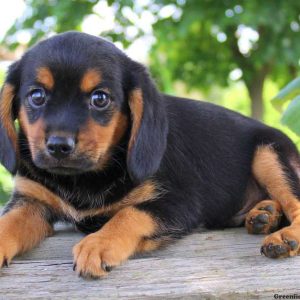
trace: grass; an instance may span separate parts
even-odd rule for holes
[[[198,92],[185,93],[182,85],[176,85],[176,91],[177,95],[197,99],[206,99],[210,101],[241,113],[248,116],[250,115],[250,103],[245,86],[241,82],[233,83],[227,89],[214,88],[212,92],[205,96]],[[278,91],[278,87],[270,81],[267,81],[265,86],[264,95],[265,100],[264,105],[265,109],[264,122],[269,125],[277,128],[285,132],[297,145],[300,150],[300,138],[292,132],[286,127],[280,124],[280,118],[281,114],[271,105],[270,99],[276,95]],[[0,166],[0,205],[5,203],[8,201],[12,188],[13,183],[10,175],[4,168]],[[0,71],[0,85],[3,81],[4,73]]]

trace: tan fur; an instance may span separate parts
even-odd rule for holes
[[[89,235],[74,247],[73,251],[74,257],[77,267],[77,272],[84,276],[88,276],[99,277],[105,275],[106,273],[100,266],[104,264],[110,266],[114,266],[118,265],[131,256],[139,249],[139,245],[143,238],[151,235],[157,230],[157,222],[148,214],[146,212],[140,211],[132,207],[128,207],[119,211],[111,220],[104,225],[102,229],[94,233]]]
[[[282,216],[282,209],[280,203],[276,200],[264,200],[255,205],[255,207],[250,210],[247,215],[245,224],[249,234],[255,233],[255,229],[253,228],[255,225],[253,221],[257,216],[262,214],[266,214],[268,217],[269,222],[263,226],[265,227],[258,233],[262,233],[267,234],[275,230],[272,229],[279,227],[278,226]],[[264,209],[268,206],[269,206],[273,208],[274,212],[272,213]]]
[[[278,160],[277,154],[274,151],[271,146],[265,146],[258,148],[254,158],[252,167],[253,173],[255,177],[261,185],[265,187],[272,198],[278,200],[282,206],[283,210],[290,222],[296,221],[300,223],[300,203],[299,201],[292,192],[283,172],[283,168]]]
[[[163,243],[161,240],[142,240],[138,245],[136,252],[139,253],[147,252],[155,250],[161,247]]]
[[[299,255],[300,253],[300,225],[298,224],[294,224],[294,222],[291,226],[285,227],[284,228],[269,235],[264,239],[263,243],[263,247],[268,247],[268,245],[279,245],[287,249],[288,250],[275,258],[282,258]],[[293,241],[297,242],[297,248],[296,246],[294,250],[288,245],[288,241]]]
[[[90,92],[101,83],[102,77],[101,73],[98,70],[90,69],[83,75],[81,82],[80,87],[82,91],[87,93]]]
[[[41,208],[35,205],[28,203],[24,203],[22,206],[16,207],[0,218],[0,268],[6,259],[9,262],[16,255],[31,249],[47,236],[52,235],[52,228],[45,220],[42,215]]]
[[[291,225],[280,230],[264,238],[262,250],[266,256],[277,258],[298,255],[300,252],[300,202],[293,193],[287,180],[284,174],[283,167],[280,162],[276,153],[271,146],[261,146],[256,152],[253,162],[253,173],[255,177],[262,186],[265,187],[271,197],[279,202],[285,214],[291,223]],[[286,250],[277,252],[273,250],[276,246]],[[289,244],[290,240],[297,244],[294,249]]]
[[[140,89],[136,89],[131,92],[131,93],[129,97],[129,104],[131,112],[132,118],[132,122],[131,137],[130,137],[128,149],[130,151],[134,143],[141,124],[143,113],[143,99],[142,92]]]
[[[55,83],[53,75],[49,68],[45,67],[41,67],[37,69],[37,71],[36,80],[49,90],[52,90],[54,86]]]
[[[48,205],[57,213],[71,218],[75,220],[75,221],[79,221],[86,217],[99,215],[102,214],[106,214],[113,215],[121,209],[144,202],[148,201],[153,200],[158,196],[160,192],[155,183],[150,180],[146,181],[141,185],[134,189],[118,202],[112,205],[103,207],[97,209],[93,209],[78,211],[72,206],[65,202],[59,197],[42,185],[36,182],[26,178],[17,175],[15,178],[15,190],[21,194],[26,196],[37,200],[44,204]]]
[[[117,144],[123,135],[127,128],[127,117],[120,112],[115,112],[113,116],[108,125],[102,126],[90,118],[88,121],[80,131],[78,137],[78,141],[77,152],[82,153],[88,156],[91,160],[95,162],[95,169],[101,169],[105,164],[109,158],[109,149],[113,146]]]
[[[0,109],[0,114],[1,122],[3,126],[6,130],[9,138],[12,141],[15,151],[17,151],[17,135],[12,114],[13,101],[15,93],[14,88],[13,86],[7,83],[5,83],[2,90],[1,94]]]
[[[117,113],[116,120],[117,118],[113,135],[111,142],[111,146],[116,146],[123,136],[125,132],[128,127],[128,120],[126,115],[121,113]]]
[[[22,106],[19,113],[19,123],[21,127],[26,135],[28,140],[31,153],[33,158],[35,157],[36,153],[40,150],[45,147],[45,125],[42,119],[41,118],[39,119],[35,122],[31,124],[29,123],[26,111],[24,106]]]

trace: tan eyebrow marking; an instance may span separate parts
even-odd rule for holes
[[[38,82],[42,84],[48,89],[52,89],[54,86],[54,78],[52,73],[49,68],[45,67],[41,67],[37,69],[37,74],[36,78]]]
[[[101,83],[102,77],[99,71],[98,71],[94,69],[89,69],[83,76],[81,82],[80,87],[83,92],[89,92],[94,89],[97,85]]]

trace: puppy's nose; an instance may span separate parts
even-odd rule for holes
[[[70,137],[50,136],[47,141],[46,144],[47,150],[50,155],[58,159],[61,159],[66,157],[71,154],[74,150],[75,146],[75,142],[73,138],[71,137]]]

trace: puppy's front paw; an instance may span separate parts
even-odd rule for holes
[[[105,276],[112,268],[118,265],[123,261],[127,259],[130,255],[130,251],[128,246],[126,242],[121,240],[117,237],[116,239],[103,236],[98,233],[94,233],[89,235],[82,240],[73,248],[74,262],[74,268],[80,277],[81,276],[87,278],[97,278]]]

